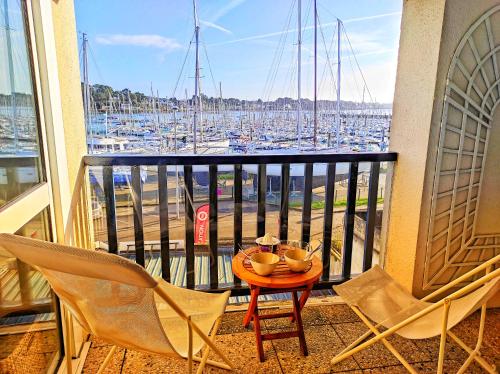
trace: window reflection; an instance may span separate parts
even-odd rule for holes
[[[55,317],[53,300],[49,285],[39,272],[8,254],[0,252],[0,347],[0,372],[46,372],[49,367],[59,356],[59,336]],[[42,240],[50,240],[48,209],[46,209],[36,216],[22,227],[16,234]]]
[[[28,36],[25,26],[22,4],[19,0],[0,0],[0,207],[10,201],[42,180],[40,165],[40,154],[37,112],[35,102],[31,65],[31,58],[28,47]]]

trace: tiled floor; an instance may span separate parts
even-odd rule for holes
[[[297,338],[270,341],[264,342],[266,361],[261,364],[257,358],[254,332],[242,327],[243,312],[230,312],[225,314],[216,342],[237,367],[237,372],[242,373],[400,373],[407,372],[383,345],[379,343],[347,360],[332,367],[330,361],[332,357],[366,330],[356,315],[345,305],[316,305],[306,306],[302,313],[309,356],[305,357],[301,356]],[[115,354],[106,373],[185,373],[186,362],[180,359],[159,357],[128,350],[119,349]],[[439,338],[417,341],[412,341],[396,337],[389,339],[405,358],[418,370],[424,373],[436,372]],[[500,309],[488,311],[484,342],[483,355],[486,360],[500,367]],[[94,339],[84,367],[84,373],[95,373],[110,347]],[[444,372],[449,373],[456,372],[466,357],[466,353],[454,343],[448,341]],[[453,329],[455,333],[471,346],[475,345],[475,336],[478,324],[478,312]],[[263,333],[291,328],[288,319],[267,319],[262,324]],[[479,373],[483,372],[479,365],[473,363],[468,372]],[[228,372],[207,366],[206,373]]]
[[[55,356],[58,349],[57,330],[46,330],[44,331],[31,331],[0,336],[0,373],[10,373],[14,374],[21,373],[45,373]]]

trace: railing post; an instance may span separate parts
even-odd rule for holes
[[[194,241],[194,218],[193,195],[193,184],[192,165],[184,165],[184,192],[185,214],[185,244],[186,266],[186,280],[187,288],[193,289],[195,285],[194,262],[195,264]]]
[[[312,198],[313,167],[314,165],[310,163],[305,164],[304,179],[304,191],[302,213],[302,235],[301,235],[303,243],[309,243],[310,239],[311,218]]]
[[[218,234],[217,230],[218,220],[218,208],[217,185],[217,165],[211,164],[209,167],[209,228],[210,266],[210,288],[214,289],[218,289]]]
[[[323,243],[323,253],[322,257],[323,263],[323,270],[322,281],[328,281],[330,276],[330,261],[331,255],[332,235],[334,196],[336,172],[336,163],[330,163],[327,165],[326,186],[324,216]]]
[[[133,205],[134,229],[135,245],[136,263],[137,263],[144,267],[145,266],[144,249],[143,219],[142,214],[142,188],[141,171],[140,166],[132,166],[131,170],[132,178],[132,190],[131,188]]]
[[[344,239],[343,243],[342,268],[342,278],[345,280],[349,279],[351,274],[352,253],[353,245],[354,229],[355,211],[356,207],[358,168],[358,162],[351,162],[349,169],[348,191],[347,200],[347,205],[344,220]]]
[[[106,222],[107,226],[108,246],[108,252],[116,254],[118,251],[117,231],[116,222],[116,217],[115,194],[114,190],[113,167],[111,166],[103,166],[103,177],[104,191],[106,207]]]
[[[158,187],[159,209],[160,231],[160,242],[162,278],[170,282],[170,266],[169,225],[168,202],[168,190],[167,167],[166,165],[158,165]]]
[[[258,164],[258,178],[257,205],[257,237],[261,237],[265,235],[265,227],[266,205],[266,189],[267,181],[266,168],[266,164]]]
[[[242,245],[242,164],[234,164],[234,186],[233,190],[234,206],[234,247],[233,252],[235,256],[237,254]],[[234,275],[234,283],[237,287],[241,285],[241,280]]]
[[[290,171],[290,164],[282,164],[281,173],[281,199],[280,203],[279,234],[280,240],[286,241],[288,238],[288,221],[289,199]]]
[[[368,200],[366,216],[365,241],[364,244],[363,271],[369,270],[372,266],[373,249],[376,219],[378,194],[378,189],[380,166],[380,162],[372,162],[371,167],[369,183]]]

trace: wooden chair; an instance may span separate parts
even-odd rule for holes
[[[197,373],[201,373],[206,364],[229,370],[233,368],[232,364],[214,344],[214,339],[227,303],[230,293],[212,294],[179,288],[161,279],[154,279],[140,266],[117,255],[56,244],[8,234],[0,234],[0,247],[8,251],[20,260],[38,269],[46,278],[66,309],[81,325],[87,331],[114,346],[104,360],[97,373],[101,373],[109,363],[117,346],[149,353],[187,358],[187,371],[192,373],[193,361],[200,363]],[[221,363],[207,359],[211,348],[225,363]],[[67,372],[71,373],[71,354],[66,354]],[[69,318],[65,315],[66,331],[70,330]],[[70,347],[70,335],[66,334],[65,346]],[[196,355],[204,350],[202,356]]]
[[[474,360],[490,373],[497,373],[496,368],[487,363],[481,356],[480,351],[484,332],[487,302],[500,290],[500,268],[495,268],[500,261],[499,254],[429,295],[420,300],[415,298],[378,266],[343,284],[333,288],[368,327],[369,331],[347,347],[332,360],[333,365],[370,346],[379,341],[400,361],[409,372],[416,373],[414,369],[387,339],[391,335],[396,334],[409,339],[423,339],[440,336],[440,341],[437,373],[443,373],[446,337],[448,336],[470,355],[458,372],[463,373]],[[476,347],[471,348],[449,330],[479,308],[481,309],[480,322]],[[434,303],[428,302],[445,293],[449,295]],[[472,281],[461,288],[452,292],[458,286],[462,285],[472,277]],[[372,334],[376,336],[366,341]],[[380,332],[381,326],[387,329]]]

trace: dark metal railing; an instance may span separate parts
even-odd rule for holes
[[[266,164],[281,165],[281,194],[279,220],[280,224],[279,233],[281,240],[287,240],[290,184],[290,164],[304,164],[304,190],[302,212],[301,240],[309,243],[311,236],[311,221],[313,178],[313,168],[315,163],[327,163],[323,231],[323,258],[324,272],[318,288],[326,288],[349,279],[351,275],[358,174],[359,163],[371,162],[368,186],[368,196],[362,269],[367,271],[372,265],[372,261],[380,168],[380,162],[394,162],[397,158],[397,153],[346,153],[342,154],[319,153],[315,154],[221,155],[179,155],[157,156],[133,155],[89,155],[84,157],[84,161],[87,166],[103,166],[103,187],[106,209],[107,235],[109,252],[118,253],[116,213],[116,203],[113,174],[113,166],[131,166],[131,191],[133,211],[136,262],[144,266],[144,233],[142,215],[143,208],[141,170],[141,166],[158,166],[158,195],[160,238],[160,250],[162,277],[170,281],[169,224],[167,177],[167,165],[183,166],[186,273],[187,288],[195,288],[195,255],[193,191],[193,165],[208,165],[209,185],[208,193],[209,203],[209,282],[210,290],[219,291],[218,266],[218,211],[217,178],[218,165],[233,165],[234,179],[233,191],[234,211],[234,255],[242,244],[243,236],[242,183],[243,165],[248,164],[258,165],[257,178],[257,236],[263,236],[265,232],[266,214],[266,191],[267,187]],[[330,271],[336,167],[340,163],[349,163],[347,193],[347,203],[345,211],[341,276],[330,280]],[[233,295],[247,294],[249,290],[241,286],[241,281],[235,277],[234,284],[231,288]]]

